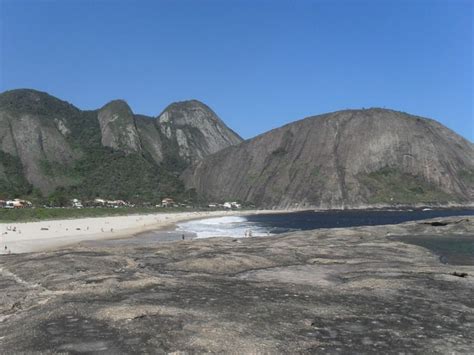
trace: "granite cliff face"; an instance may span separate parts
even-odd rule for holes
[[[150,154],[157,163],[163,162],[167,154],[175,155],[187,163],[193,162],[231,145],[240,143],[242,139],[228,127],[224,123],[209,107],[196,100],[177,102],[168,106],[156,119],[142,115],[134,115],[127,103],[122,100],[114,100],[98,111],[98,119],[100,123],[102,139],[102,145],[128,153],[145,151]]]
[[[126,102],[122,100],[116,100],[107,104],[98,111],[98,118],[101,129],[101,141],[103,146],[110,147],[117,150],[121,150],[126,153],[137,152],[141,151],[140,137],[136,126],[134,116],[132,111]]]
[[[0,149],[3,154],[0,163],[0,171],[8,171],[8,161],[18,163],[24,176],[31,184],[45,192],[51,191],[57,186],[68,183],[65,178],[43,174],[43,166],[48,163],[56,163],[67,166],[73,161],[81,156],[81,149],[74,147],[67,142],[67,138],[71,133],[68,123],[79,115],[80,111],[71,105],[43,93],[30,90],[15,90],[0,95]],[[18,176],[6,176],[12,174],[4,174],[4,179],[13,181],[18,179]]]
[[[132,194],[132,190],[143,190],[143,194],[158,194],[162,186],[168,186],[167,193],[177,193],[170,186],[178,188],[181,183],[176,177],[189,163],[233,144],[240,143],[241,139],[222,122],[209,107],[197,101],[180,102],[171,105],[157,118],[134,114],[126,102],[122,100],[115,100],[95,111],[82,111],[70,104],[39,91],[23,89],[4,92],[0,96],[0,195],[28,195],[37,187],[45,196],[59,188],[67,188],[80,195],[106,194],[125,198],[120,189],[129,189],[128,195]],[[105,189],[100,188],[100,184],[107,185]]]
[[[236,133],[227,127],[224,123],[209,107],[198,101],[194,100],[179,102],[169,105],[159,117],[159,126],[161,131],[167,138],[176,142],[179,150],[179,155],[190,161],[195,161],[213,153],[217,152],[225,147],[240,143],[243,140]]]
[[[234,199],[254,203],[258,206],[275,207],[320,207],[325,208],[356,207],[365,205],[466,202],[474,202],[474,145],[435,121],[385,109],[369,109],[365,110],[347,110],[304,119],[271,131],[207,157],[182,174],[187,187],[196,189],[197,193],[211,200]]]

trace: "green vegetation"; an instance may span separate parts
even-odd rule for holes
[[[153,204],[159,203],[162,198],[170,196],[177,200],[183,200],[185,191],[183,183],[178,178],[185,166],[181,159],[169,153],[161,165],[157,165],[150,157],[140,154],[128,154],[91,143],[89,147],[83,149],[82,157],[69,165],[65,165],[45,160],[40,161],[41,170],[47,175],[56,178],[61,177],[68,185],[63,187],[59,187],[48,196],[41,198],[24,177],[21,163],[17,158],[0,151],[0,158],[1,164],[0,169],[0,197],[9,198],[22,197],[32,200],[38,204],[48,204],[56,206],[70,206],[70,199],[75,198],[89,200],[98,197],[109,199],[123,199],[134,203],[149,202]]]
[[[67,186],[58,188],[54,192],[42,199],[33,199],[40,203],[46,203],[56,206],[70,206],[70,199],[75,198],[86,200],[98,197],[109,199],[121,199],[136,203],[144,202],[159,203],[163,197],[171,196],[178,201],[184,199],[184,186],[178,177],[187,165],[179,156],[177,144],[166,145],[165,158],[161,165],[157,165],[148,154],[127,154],[102,146],[100,128],[96,115],[97,111],[87,111],[83,112],[72,110],[70,106],[63,105],[64,114],[68,113],[67,125],[71,132],[67,137],[70,144],[81,152],[80,158],[69,165],[65,165],[45,160],[40,162],[42,170],[46,175],[54,177],[62,177]],[[31,199],[31,186],[28,185],[15,195],[21,195]],[[11,196],[12,189],[10,184],[4,189],[7,196]],[[22,173],[7,172],[7,176],[16,176],[23,177]],[[21,169],[21,163],[12,170]],[[26,108],[20,106],[19,110]]]
[[[149,202],[158,203],[164,196],[172,196],[176,199],[184,193],[184,187],[173,171],[154,164],[150,158],[137,154],[127,154],[107,148],[90,149],[85,156],[76,162],[70,173],[80,183],[64,188],[64,194],[83,199],[92,199],[96,197],[115,199],[121,199],[133,202]]]
[[[77,108],[65,101],[60,100],[43,92],[27,89],[19,89],[4,92],[0,97],[0,106],[3,109],[16,114],[21,114],[28,113],[43,116],[47,119],[49,117],[69,117],[72,115],[76,115],[80,112]]]
[[[260,176],[259,174],[253,173],[249,173],[248,176],[248,180],[250,184],[253,184],[257,182]]]
[[[366,175],[360,176],[359,179],[369,190],[370,194],[368,201],[370,203],[405,204],[422,203],[445,203],[453,200],[453,197],[432,184],[417,177],[397,170],[389,167],[384,168]]]
[[[2,172],[1,168],[3,167],[3,174],[0,174],[0,198],[15,198],[23,196],[30,195],[34,193],[33,187],[28,182],[24,176],[22,164],[18,158],[4,152],[0,151],[0,173]]]
[[[462,170],[459,175],[460,175],[461,179],[469,185],[474,185],[474,170]]]
[[[178,141],[168,140],[166,136],[162,134],[161,130],[157,130],[160,136],[162,142],[166,142],[168,143],[163,145],[163,152],[164,158],[162,164],[162,168],[166,170],[176,174],[180,174],[189,164],[184,159],[180,157],[179,152],[179,146],[177,142]]]
[[[45,159],[41,159],[39,164],[42,171],[45,175],[58,179],[61,178],[65,181],[74,181],[76,184],[80,181],[78,176],[75,175],[70,165],[62,164],[57,162],[51,161]]]
[[[311,176],[314,178],[317,178],[321,176],[321,171],[319,167],[314,167],[316,168],[313,168],[311,172]]]
[[[280,147],[278,148],[273,151],[272,151],[271,155],[277,157],[283,156],[287,154],[287,151],[282,147]]]
[[[85,208],[81,209],[67,208],[26,208],[24,209],[0,209],[0,222],[18,222],[37,221],[57,219],[64,219],[83,218],[94,217],[117,216],[136,214],[165,213],[185,211],[189,211],[189,209],[179,208]]]
[[[67,124],[72,133],[67,137],[74,147],[81,149],[93,149],[102,147],[101,140],[101,132],[99,123],[97,119],[97,111],[83,111],[78,115],[67,121],[69,122]]]

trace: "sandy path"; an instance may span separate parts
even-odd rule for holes
[[[107,217],[90,218],[59,220],[49,220],[38,222],[14,223],[0,223],[0,254],[10,253],[23,253],[48,250],[88,240],[97,240],[121,238],[147,231],[163,228],[185,220],[201,218],[236,215],[246,215],[256,213],[271,213],[276,211],[214,211],[210,212],[194,212],[164,213]]]

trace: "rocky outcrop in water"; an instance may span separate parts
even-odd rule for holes
[[[474,202],[474,145],[436,121],[386,109],[369,109],[365,110],[349,110],[311,117],[292,123],[211,155],[186,171],[183,176],[188,188],[194,188],[209,200],[221,200],[234,199],[269,207],[311,207],[334,208],[381,204],[388,205],[397,204]]]

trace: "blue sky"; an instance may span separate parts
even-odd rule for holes
[[[225,122],[244,137],[248,138],[303,117],[348,108],[386,107],[436,119],[470,140],[474,141],[473,90],[473,2],[469,0],[335,0],[331,1],[211,0],[137,1],[125,0],[0,0],[1,41],[0,54],[0,91],[25,87],[46,91],[83,109],[97,108],[116,98],[124,98],[136,113],[158,115],[170,102],[193,98],[201,100],[211,106]]]

